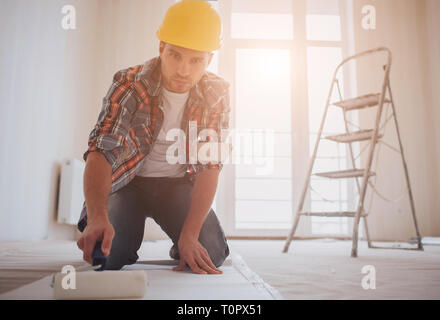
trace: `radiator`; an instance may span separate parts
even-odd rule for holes
[[[79,219],[84,200],[83,185],[83,178],[85,166],[85,162],[77,159],[69,159],[62,163],[60,182],[60,186],[58,204],[58,208],[57,223],[76,225]]]

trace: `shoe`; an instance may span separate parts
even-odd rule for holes
[[[178,248],[176,244],[172,244],[174,245],[170,248],[169,254],[172,259],[176,260],[180,260],[180,258]]]

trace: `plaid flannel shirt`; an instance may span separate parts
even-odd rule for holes
[[[161,80],[160,57],[156,57],[142,64],[122,70],[114,75],[113,82],[107,94],[103,99],[103,105],[96,124],[89,135],[88,148],[83,157],[85,162],[89,153],[95,151],[102,153],[110,164],[112,169],[112,181],[110,193],[114,193],[132,180],[142,165],[142,161],[151,150],[163,123],[163,117],[161,95]],[[217,168],[221,170],[223,165],[220,161],[203,164],[198,161],[190,164],[189,157],[189,121],[197,122],[197,137],[202,129],[213,129],[217,134],[218,142],[222,142],[222,136],[221,131],[229,128],[230,109],[229,104],[229,83],[213,73],[206,72],[198,83],[191,90],[185,108],[180,128],[186,133],[186,174],[193,181],[197,173],[210,168]],[[78,227],[81,231],[85,227],[86,217],[86,206],[84,202]]]

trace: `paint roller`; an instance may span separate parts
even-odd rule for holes
[[[92,254],[93,260],[92,267],[88,266],[85,270],[73,273],[75,274],[57,273],[53,276],[52,283],[54,290],[54,299],[112,299],[135,298],[142,298],[145,294],[147,279],[146,271],[140,270],[135,270],[131,271],[125,270],[104,270],[106,265],[107,258],[101,250],[101,246],[102,242],[97,241]]]

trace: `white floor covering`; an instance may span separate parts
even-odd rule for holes
[[[261,241],[235,241],[231,244],[235,252],[239,252],[250,268],[255,272],[266,282],[279,291],[284,298],[289,300],[298,299],[354,299],[359,300],[370,299],[374,300],[393,299],[440,299],[440,246],[424,245],[424,251],[388,249],[369,249],[365,240],[359,242],[358,258],[350,257],[352,241],[321,239],[319,240],[300,240],[292,242],[287,254],[281,252],[286,241],[265,240]],[[361,272],[364,265],[371,265],[375,267],[376,279],[376,289],[364,290],[361,284],[362,278],[367,275]],[[407,247],[411,246],[405,243],[373,242],[376,246]]]
[[[285,241],[277,240],[229,240],[231,256],[222,268],[226,275],[230,272],[224,287],[219,288],[214,275],[203,276],[187,273],[179,274],[166,269],[170,266],[147,266],[156,270],[146,271],[152,275],[157,274],[156,285],[160,285],[161,273],[173,273],[175,283],[181,281],[181,287],[176,286],[173,294],[173,290],[150,292],[149,299],[220,299],[319,299],[440,299],[440,246],[426,245],[424,251],[369,249],[364,241],[359,241],[359,253],[357,258],[350,257],[351,241],[323,239],[293,241],[288,253],[281,253]],[[0,295],[0,299],[14,298],[13,293],[24,289],[23,285],[34,282],[60,270],[63,265],[70,264],[76,266],[83,265],[81,253],[73,241],[41,241],[37,242],[0,243]],[[154,242],[144,242],[140,251],[140,260],[154,260],[169,259],[168,252],[171,243],[168,239]],[[364,276],[361,271],[364,265],[374,266],[376,275],[376,289],[363,290],[361,283]],[[191,282],[194,277],[208,279],[200,282],[211,295],[198,296],[193,294],[197,290],[185,291],[185,283]],[[373,243],[377,245],[384,245],[397,247],[407,245],[396,243]],[[245,289],[240,293],[240,284],[246,284]]]
[[[175,272],[171,270],[173,265],[144,264],[148,261],[174,262],[167,256],[172,241],[158,241],[156,242],[144,242],[139,252],[139,263],[124,267],[125,270],[144,270],[147,274],[147,288],[143,299],[150,300],[194,300],[263,300],[282,299],[278,292],[266,283],[247,267],[245,263],[238,254],[232,252],[221,268],[224,274],[216,275],[197,275],[188,270],[181,272]],[[81,255],[74,242],[63,241],[57,242],[26,243],[6,243],[1,246],[0,253],[1,258],[0,269],[1,289],[6,292],[0,295],[0,299],[54,299],[54,293],[50,285],[53,272],[59,272],[64,265],[68,264],[78,267],[86,264],[81,261]],[[16,287],[22,275],[27,283],[31,276],[35,276],[39,273],[43,274],[43,278],[11,290],[6,289]]]

